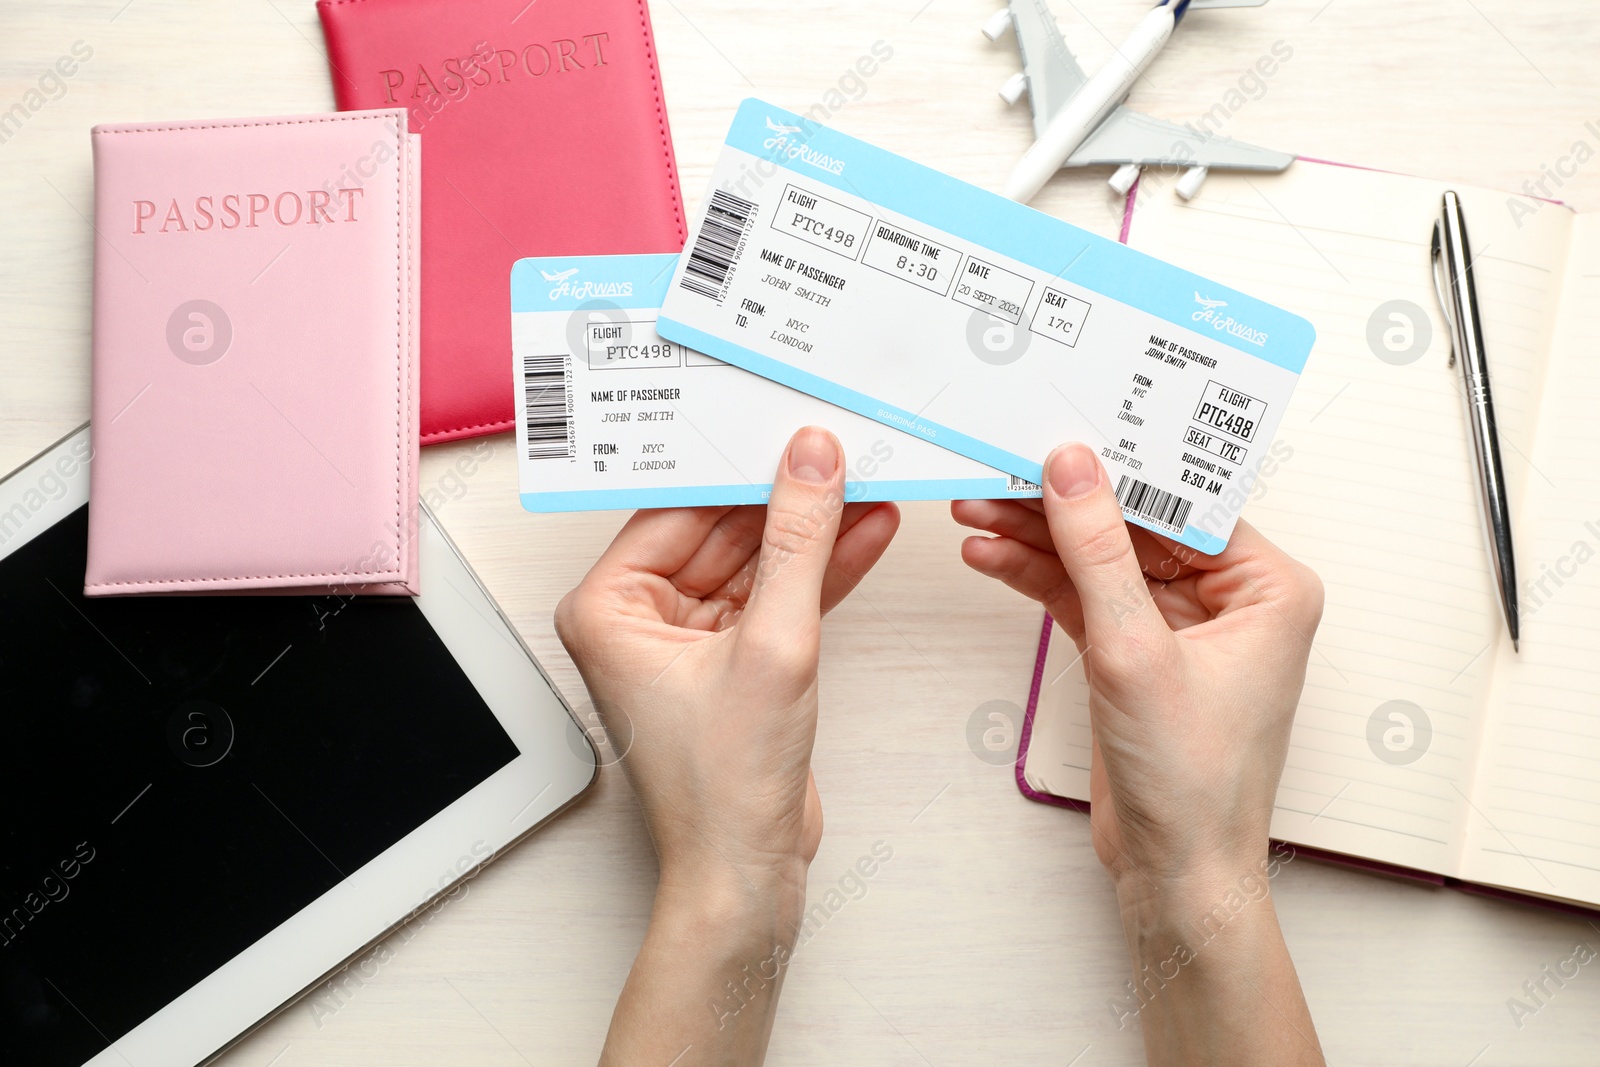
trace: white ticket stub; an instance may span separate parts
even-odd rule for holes
[[[538,512],[763,503],[770,497],[772,476],[794,431],[810,423],[833,430],[844,449],[847,499],[868,501],[1038,496],[1036,485],[662,338],[655,331],[656,316],[679,256],[661,254],[523,259],[512,268],[512,326],[521,501],[528,510]]]
[[[1127,519],[1209,554],[1224,548],[1313,344],[1314,329],[1300,317],[757,100],[745,100],[737,115],[659,316],[660,335],[1035,483],[1053,446],[1076,438],[1100,450]]]

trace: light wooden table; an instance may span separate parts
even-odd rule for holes
[[[1023,801],[1005,769],[975,759],[965,738],[970,714],[985,701],[1025,702],[1039,610],[959,565],[959,532],[943,505],[913,505],[889,555],[827,627],[816,772],[827,812],[827,836],[811,872],[814,899],[881,840],[894,858],[805,945],[790,971],[770,1064],[1143,1064],[1138,1033],[1117,1030],[1107,1003],[1125,980],[1124,950],[1108,883],[1095,863],[1084,817]],[[1294,55],[1226,125],[1229,135],[1310,155],[1512,189],[1572,152],[1576,140],[1600,149],[1600,33],[1590,0],[1276,0],[1263,9],[1195,15],[1134,94],[1137,107],[1181,121],[1207,112],[1277,40]],[[6,4],[0,21],[0,109],[15,101],[79,39],[95,51],[76,76],[0,148],[0,470],[11,468],[88,417],[92,182],[87,128],[95,122],[328,111],[333,103],[311,0],[58,0],[47,5]],[[593,1061],[646,919],[656,871],[631,793],[612,767],[583,801],[475,879],[468,894],[393,942],[393,958],[343,1003],[295,1004],[223,1057],[229,1067],[359,1064],[579,1064]],[[1586,967],[1519,1029],[1505,1003],[1582,939],[1600,949],[1600,925],[1299,861],[1276,879],[1276,901],[1331,1062],[1341,1064],[1594,1064],[1600,1061],[1600,963]],[[1007,110],[992,91],[1017,65],[1012,44],[990,45],[977,31],[990,6],[963,0],[785,3],[774,0],[656,0],[653,15],[684,189],[697,201],[736,102],[753,93],[802,112],[842,85],[851,98],[830,121],[840,128],[992,189],[1029,141],[1026,105]],[[551,629],[551,609],[609,540],[622,515],[530,516],[517,505],[513,448],[502,435],[486,468],[460,483],[447,475],[460,446],[427,449],[422,484],[455,493],[440,518],[576,706],[586,698]],[[1134,0],[1055,0],[1064,33],[1087,67],[1101,62],[1148,5]],[[1111,236],[1121,208],[1098,172],[1057,178],[1034,206]],[[1600,209],[1600,159],[1586,164],[1557,194],[1582,209]],[[845,74],[880,39],[894,54],[859,90]]]

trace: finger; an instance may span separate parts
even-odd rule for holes
[[[966,538],[962,545],[962,559],[974,570],[1000,581],[1020,593],[1043,604],[1064,631],[1081,645],[1084,637],[1083,609],[1078,595],[1058,555],[1053,551],[1043,552],[1023,543],[1006,538],[974,537]]]
[[[952,502],[952,514],[958,523],[1023,542],[1031,547],[1054,554],[1055,548],[1040,500],[965,500]],[[1129,534],[1142,570],[1149,576],[1162,582],[1176,581],[1194,572],[1187,560],[1199,554],[1195,550],[1160,537],[1143,528],[1129,527]]]
[[[884,506],[884,502],[867,502],[863,501],[844,504],[838,535],[838,539],[842,540],[847,533],[874,510]],[[898,517],[898,508],[894,509]]]
[[[1172,541],[1143,528],[1129,525],[1128,530],[1136,556],[1143,571],[1151,578],[1164,583],[1176,582],[1197,572],[1191,561],[1201,554],[1190,548]]]
[[[1230,597],[1236,592],[1244,594],[1249,602],[1292,597],[1308,570],[1245,521],[1239,519],[1224,551],[1215,555],[1205,555],[1161,535],[1151,533],[1151,538],[1170,551],[1172,557],[1182,563],[1188,572],[1200,575],[1226,575],[1230,580],[1222,581],[1211,578],[1202,583],[1213,602],[1225,593]]]
[[[1151,532],[1151,537],[1170,550],[1173,555],[1195,571],[1206,572],[1224,571],[1244,566],[1250,567],[1252,571],[1289,571],[1301,566],[1295,559],[1247,522],[1241,519],[1237,522],[1226,546],[1222,552],[1214,555],[1204,555],[1163,535]]]
[[[680,593],[690,597],[702,598],[721,586],[759,550],[765,522],[765,508],[759,505],[745,505],[731,508],[709,529],[688,560],[669,577]]]
[[[1004,502],[1013,503],[1041,515],[1046,514],[1042,497],[1017,497],[1015,498],[1005,498]]]
[[[1172,582],[1152,582],[1151,595],[1168,627],[1176,632],[1208,621],[1214,617],[1215,611],[1208,605],[1198,590],[1196,580],[1191,576]]]
[[[775,476],[753,588],[743,621],[750,631],[775,640],[802,639],[819,631],[822,587],[842,516],[843,490],[842,450],[834,435],[818,427],[805,427],[792,438]]]
[[[853,590],[883,555],[898,528],[900,520],[900,510],[892,503],[874,504],[868,510],[858,513],[855,522],[838,536],[824,580],[821,599],[823,613],[830,611]],[[846,508],[846,519],[852,518],[849,513],[852,505]]]
[[[1107,475],[1095,454],[1083,444],[1072,444],[1055,449],[1046,460],[1043,497],[1052,538],[1067,573],[1081,598],[1087,641],[1112,653],[1120,649],[1148,649],[1173,638],[1152,601],[1120,507],[1112,492]]]
[[[1237,524],[1224,551],[1213,557],[1202,557],[1204,569],[1199,572],[1197,587],[1203,602],[1217,615],[1249,605],[1264,603],[1278,611],[1285,621],[1308,640],[1321,617],[1323,598],[1321,581],[1313,570],[1293,558],[1242,519]]]
[[[1215,555],[1207,555],[1179,542],[1168,536],[1155,531],[1145,530],[1148,537],[1157,547],[1157,551],[1164,552],[1187,570],[1194,571],[1215,570],[1227,566],[1226,553]],[[1241,520],[1235,529],[1246,526]]]
[[[621,566],[671,577],[679,591],[696,598],[720,587],[751,557],[759,546],[765,519],[765,507],[758,505],[697,508],[643,509],[633,515],[595,566],[611,569]],[[875,505],[868,503],[846,504],[840,530],[846,531]]]
[[[982,530],[1019,541],[1041,551],[1055,553],[1046,519],[1041,512],[1024,506],[1022,501],[1004,500],[966,500],[951,502],[952,517],[961,525]]]
[[[747,554],[738,567],[714,588],[694,595],[704,599],[726,602],[741,609],[747,601],[752,590],[759,565],[759,554],[753,550]],[[855,525],[874,508],[880,506],[876,503],[856,502],[845,505],[841,518],[840,529],[835,547]],[[757,528],[756,549],[760,544],[760,535],[764,532],[766,510],[764,506],[756,508],[761,521]]]
[[[1022,497],[1014,501],[1027,509],[1031,510],[1038,514],[1043,515],[1045,511],[1042,498],[1034,497]]]
[[[645,509],[638,511],[627,521],[592,569],[592,574],[620,570],[640,570],[659,575],[669,575],[679,570],[692,558],[710,531],[733,508],[729,507]]]

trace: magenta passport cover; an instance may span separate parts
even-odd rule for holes
[[[94,446],[86,591],[89,595],[240,590],[415,593],[418,435],[416,336],[418,328],[418,147],[399,110],[312,116],[100,126],[91,131],[96,171],[92,430]]]
[[[514,429],[509,282],[513,262],[528,256],[679,252],[687,235],[647,6],[638,0],[318,0],[334,92],[339,109],[402,107],[425,142],[423,236],[422,430],[424,443]]]

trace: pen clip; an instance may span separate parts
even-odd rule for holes
[[[1433,281],[1442,316],[1447,326],[1447,340],[1449,355],[1447,366],[1454,367],[1456,355],[1454,340],[1455,327],[1446,297],[1446,287],[1441,275],[1443,253],[1442,244],[1442,221],[1436,220],[1432,235],[1431,248],[1431,262]]]

